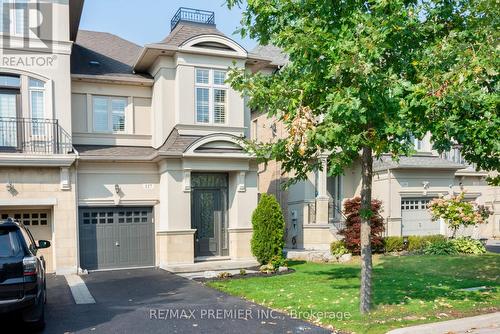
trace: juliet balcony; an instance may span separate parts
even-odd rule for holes
[[[74,153],[72,143],[71,136],[59,125],[58,120],[50,119],[14,118],[4,117],[0,117],[0,154],[18,153],[28,155],[37,155],[41,156],[48,155],[65,155]]]

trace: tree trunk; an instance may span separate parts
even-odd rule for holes
[[[361,208],[360,212],[361,220],[361,229],[360,233],[361,245],[361,257],[362,261],[361,270],[360,308],[360,313],[365,314],[369,312],[371,305],[371,291],[372,262],[371,239],[371,232],[370,219],[373,214],[371,210],[372,184],[372,167],[373,163],[372,150],[370,147],[363,147],[362,154],[362,179],[361,202]]]

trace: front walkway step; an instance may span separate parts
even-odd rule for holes
[[[230,269],[226,270],[206,271],[201,272],[179,273],[177,273],[177,275],[191,280],[195,279],[204,278],[212,278],[217,277],[218,274],[225,272],[232,274],[230,275],[235,275],[240,274],[240,269]],[[250,274],[257,273],[257,271],[253,270],[245,270],[246,274]]]
[[[500,332],[500,312],[488,314],[478,316],[433,323],[397,329],[389,332],[386,334],[441,334],[450,333],[459,334],[472,333],[491,334]]]
[[[174,273],[188,273],[209,271],[224,270],[237,269],[253,267],[260,265],[257,261],[253,260],[224,260],[222,261],[207,261],[197,262],[190,264],[169,265],[165,266],[160,266],[160,268]]]

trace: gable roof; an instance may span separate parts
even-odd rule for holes
[[[143,48],[138,45],[110,33],[81,30],[78,33],[71,57],[71,73],[75,74],[97,76],[104,76],[130,78],[152,78],[148,75],[134,73],[133,66]]]
[[[281,66],[285,65],[288,61],[288,57],[280,48],[273,45],[258,45],[252,50],[252,54],[271,60],[271,66]]]

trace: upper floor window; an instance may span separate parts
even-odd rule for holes
[[[211,69],[204,69],[198,68],[195,72],[196,119],[196,123],[225,124],[227,115],[227,91],[228,87],[225,83],[226,77],[226,71]]]
[[[27,29],[29,21],[28,17],[29,11],[28,2],[29,4],[30,0],[0,0],[0,32],[7,33],[18,36],[25,36]]]
[[[93,127],[95,132],[110,132],[119,133],[125,131],[125,111],[127,104],[127,99],[119,97],[93,96]]]

